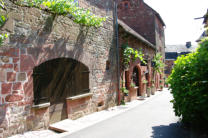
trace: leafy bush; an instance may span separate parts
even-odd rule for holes
[[[175,62],[175,65],[171,74],[168,79],[168,83],[170,84],[171,93],[173,94],[174,100],[172,100],[174,107],[175,113],[177,116],[181,116],[183,121],[187,123],[205,125],[208,123],[208,38],[206,38],[200,43],[198,48],[196,52],[188,54],[187,56],[182,56],[178,58]]]

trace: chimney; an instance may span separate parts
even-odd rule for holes
[[[189,48],[192,46],[190,41],[188,42],[186,42],[186,47]]]

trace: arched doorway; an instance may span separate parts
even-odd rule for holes
[[[139,78],[140,80],[139,76],[140,77],[138,68],[136,65],[133,69],[133,74],[132,75],[133,79],[133,83],[136,84],[134,85],[138,87],[137,92],[137,96],[140,96],[140,83]]]
[[[34,96],[34,105],[50,102],[49,112],[50,114],[50,124],[60,121],[67,118],[66,102],[66,98],[72,96],[80,95],[81,94],[88,93],[89,91],[89,69],[83,64],[75,60],[67,58],[60,58],[56,59],[45,62],[38,66],[33,69],[33,74]]]

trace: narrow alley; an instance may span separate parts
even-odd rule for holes
[[[179,122],[179,118],[175,116],[170,100],[172,99],[172,96],[168,90],[165,88],[162,94],[158,95],[151,100],[134,108],[126,112],[107,120],[77,132],[70,135],[66,135],[65,138],[152,138],[188,138],[195,136],[187,130],[183,129],[182,128]]]

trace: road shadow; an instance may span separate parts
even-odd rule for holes
[[[178,123],[173,123],[166,126],[164,125],[156,126],[152,127],[153,131],[153,133],[151,137],[152,138],[194,138],[196,137],[191,137],[191,136],[190,132],[181,125],[181,123],[177,122]]]
[[[177,123],[173,123],[166,126],[164,125],[156,126],[152,127],[153,131],[153,136],[152,134],[151,138],[207,138],[207,135],[199,134],[190,130],[190,129],[185,128],[185,126],[181,124],[183,123],[178,122]]]

